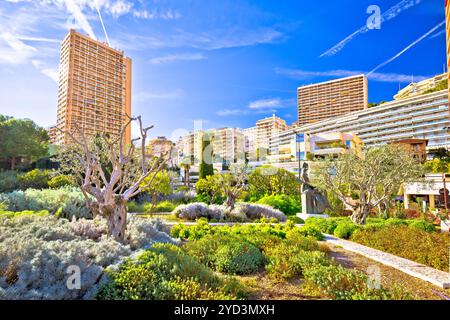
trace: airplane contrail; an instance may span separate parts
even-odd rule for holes
[[[111,46],[107,32],[102,18],[100,10],[98,6],[99,5],[94,6],[96,7],[97,12],[99,16],[100,21],[104,32],[105,34],[106,39],[109,46],[111,47]]]
[[[399,15],[402,12],[420,3],[422,0],[403,0],[398,3],[389,9],[381,15],[381,23],[392,19]],[[344,48],[344,46],[350,42],[356,36],[360,34],[368,32],[370,29],[365,25],[360,28],[344,39],[337,44],[320,55],[320,57],[328,56],[332,56],[334,55]]]
[[[368,76],[384,66],[388,64],[396,59],[404,53],[410,49],[423,40],[439,28],[447,22],[444,20],[419,38],[391,58],[382,63],[377,66],[367,74]]]

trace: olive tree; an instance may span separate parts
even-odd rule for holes
[[[420,181],[424,173],[422,165],[416,160],[401,146],[386,145],[381,147],[367,149],[360,155],[354,153],[342,154],[337,159],[327,158],[322,161],[314,163],[312,179],[313,184],[327,193],[331,193],[344,203],[347,207],[353,209],[352,221],[358,224],[365,224],[366,219],[373,209],[383,205],[388,208],[393,196],[397,194],[403,183]]]
[[[215,175],[216,178],[221,190],[226,197],[226,201],[225,203],[228,208],[234,209],[236,200],[239,197],[246,187],[248,176],[250,171],[248,165],[244,163],[237,163],[230,165],[230,173]]]
[[[88,207],[94,216],[99,215],[107,220],[109,235],[120,242],[124,239],[127,222],[127,202],[132,198],[144,190],[149,191],[156,187],[158,174],[164,167],[170,156],[170,152],[159,157],[147,158],[146,153],[146,141],[148,132],[154,126],[143,127],[141,117],[130,118],[122,128],[119,135],[112,137],[106,135],[94,140],[88,140],[83,131],[77,125],[74,132],[63,131],[72,139],[73,143],[67,146],[59,158],[64,169],[74,174],[84,196]],[[140,137],[133,139],[129,145],[124,145],[125,130],[134,121],[138,122]],[[140,142],[140,149],[134,144]],[[108,168],[108,174],[105,173]],[[140,152],[136,152],[138,148]]]

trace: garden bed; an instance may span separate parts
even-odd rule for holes
[[[304,223],[308,227],[315,228],[321,232],[327,234],[331,234],[339,238],[348,239],[357,243],[423,264],[436,269],[448,272],[449,264],[449,259],[450,235],[447,233],[442,233],[438,232],[434,225],[423,220],[381,219],[368,219],[367,224],[363,226],[356,225],[351,222],[349,218],[341,218],[319,219],[310,218]]]

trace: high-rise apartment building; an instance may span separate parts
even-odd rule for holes
[[[55,144],[57,140],[58,132],[56,126],[51,126],[46,129],[49,137],[49,140],[51,144]]]
[[[299,126],[313,123],[330,118],[361,110],[366,109],[368,104],[368,90],[367,79],[365,75],[358,75],[349,77],[325,82],[321,83],[302,86],[297,89],[298,99],[298,122]]]
[[[247,159],[250,161],[256,161],[257,159],[257,128],[255,125],[254,127],[246,128],[242,130],[244,135],[244,150],[246,154]]]
[[[205,131],[197,131],[189,133],[180,138],[177,143],[179,162],[184,162],[192,159],[191,164],[196,165],[202,160],[202,152],[201,147],[202,139],[210,139],[210,144],[212,149],[213,163],[221,164],[225,162],[229,164],[232,163],[245,160],[245,154],[244,150],[245,144],[245,140],[243,132],[239,129],[235,128],[222,128],[218,129],[213,129]]]
[[[119,134],[123,126],[128,120],[127,114],[131,117],[131,59],[124,56],[124,52],[111,48],[106,44],[92,39],[71,29],[62,42],[61,49],[59,80],[57,124],[58,128],[66,132],[75,132],[77,125],[88,139],[98,133],[104,133],[113,136]],[[57,143],[62,144],[71,143],[70,137],[58,131]],[[125,135],[125,143],[131,143],[131,126],[128,126]]]
[[[245,140],[244,135],[242,131],[236,128],[222,128],[220,129],[212,130],[212,138],[213,160],[216,163],[233,163],[245,160],[245,154],[244,150]]]
[[[274,115],[270,117],[260,120],[256,122],[257,133],[256,140],[256,145],[259,149],[263,148],[269,150],[269,143],[271,136],[278,133],[287,130],[288,126],[284,120]]]
[[[448,93],[446,89],[436,92],[409,97],[384,103],[382,105],[351,113],[341,116],[302,126],[296,131],[311,135],[338,131],[343,132],[353,132],[363,141],[365,148],[374,147],[404,139],[423,139],[428,141],[427,150],[443,147],[447,147],[450,141],[450,135],[447,129],[450,125],[448,113]]]

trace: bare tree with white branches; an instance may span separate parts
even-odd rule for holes
[[[154,126],[143,127],[141,116],[132,118],[128,116],[128,121],[121,129],[119,135],[112,138],[105,136],[96,141],[87,139],[83,131],[77,125],[74,132],[62,131],[68,135],[74,143],[66,148],[67,152],[60,157],[66,168],[76,176],[88,207],[94,216],[99,215],[106,218],[110,236],[119,241],[124,240],[127,223],[127,202],[143,190],[150,190],[155,183],[155,177],[165,166],[170,157],[171,152],[150,159],[146,158],[146,143],[148,131]],[[132,121],[136,121],[139,125],[140,137],[133,139],[129,145],[124,145],[124,137],[127,126],[131,125]],[[135,144],[140,140],[140,152],[137,152]]]

